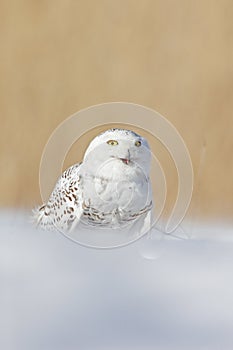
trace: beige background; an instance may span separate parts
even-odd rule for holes
[[[193,199],[189,214],[198,217],[223,217],[232,218],[233,200],[233,164],[232,160],[233,140],[232,135],[233,115],[233,4],[232,0],[192,1],[147,1],[86,1],[54,0],[46,1],[0,0],[0,26],[1,58],[0,65],[1,171],[1,207],[31,207],[40,201],[38,175],[40,158],[45,144],[55,127],[69,116],[82,108],[95,104],[112,101],[127,101],[148,106],[158,111],[174,124],[186,142],[192,158],[196,180]],[[175,169],[165,151],[155,142],[153,147],[164,167],[168,180],[168,195],[167,209],[171,208],[176,192]],[[89,139],[95,134],[96,129],[82,138],[82,145],[74,145],[64,165],[80,160]]]

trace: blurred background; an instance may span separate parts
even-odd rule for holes
[[[1,120],[0,157],[1,174],[0,191],[0,348],[6,350],[142,349],[165,350],[233,350],[233,311],[232,296],[233,246],[232,242],[233,176],[232,152],[233,148],[233,2],[229,0],[196,1],[192,0],[121,0],[117,1],[63,0],[38,1],[20,0],[0,0],[0,36],[1,48],[0,71],[0,116]],[[158,242],[145,237],[133,244],[116,250],[102,250],[88,249],[72,242],[58,233],[36,230],[27,221],[31,208],[40,203],[39,174],[40,159],[45,145],[54,129],[69,116],[86,107],[110,101],[124,101],[143,105],[156,110],[170,121],[183,137],[192,158],[195,178],[193,197],[187,218],[195,223],[190,240],[177,240],[165,237]],[[177,175],[172,159],[160,143],[142,130],[136,130],[148,137],[153,151],[163,166],[168,186],[166,213],[171,211],[177,193]],[[65,160],[64,167],[81,160],[89,140],[106,127],[99,126],[83,135],[71,148]]]
[[[1,57],[0,66],[1,170],[1,192],[0,203],[2,207],[31,207],[41,201],[39,189],[39,164],[43,149],[53,130],[66,118],[80,109],[104,102],[125,101],[145,105],[158,111],[177,128],[187,145],[193,161],[195,180],[194,192],[189,214],[204,218],[214,219],[222,217],[232,220],[233,198],[233,164],[232,160],[233,140],[232,134],[233,84],[233,41],[232,1],[151,1],[62,1],[2,1],[0,3],[0,19]],[[168,180],[168,210],[172,208],[177,189],[175,168],[165,151],[156,146],[153,150],[163,165]],[[83,136],[82,141],[68,157],[65,164],[69,165],[81,159],[86,146],[95,132]]]

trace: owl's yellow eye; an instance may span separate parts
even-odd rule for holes
[[[140,147],[141,145],[141,140],[140,142],[139,140],[135,142],[135,146]]]
[[[118,141],[114,140],[108,140],[107,143],[108,144],[112,146],[114,146],[118,145]]]

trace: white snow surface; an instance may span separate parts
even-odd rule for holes
[[[122,248],[107,250],[102,250],[87,248],[71,241],[59,233],[36,230],[28,221],[28,213],[2,210],[0,214],[0,350],[47,350],[138,349],[169,350],[174,349],[227,350],[233,349],[233,229],[228,225],[201,224],[193,230],[191,238],[184,240],[163,240],[163,248],[156,259],[147,259],[142,248],[145,242],[145,238]],[[157,245],[154,241],[151,248]]]

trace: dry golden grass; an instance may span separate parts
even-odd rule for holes
[[[39,163],[43,148],[49,136],[56,126],[70,115],[82,108],[95,104],[112,101],[127,101],[148,106],[158,111],[174,124],[183,137],[190,151],[196,177],[191,213],[198,211],[200,215],[207,217],[225,216],[231,218],[233,206],[233,164],[232,160],[233,140],[232,134],[233,116],[233,2],[229,0],[217,1],[187,1],[183,0],[173,1],[152,0],[136,1],[83,1],[60,0],[40,1],[18,0],[11,1],[0,0],[1,75],[0,90],[1,142],[1,206],[31,206],[40,201],[38,178]],[[174,198],[176,189],[171,176],[168,187],[171,203]],[[79,148],[78,152],[71,152],[69,161],[79,159],[83,150]],[[199,173],[200,159],[204,143],[206,147],[205,159]],[[166,153],[161,151],[162,162],[166,165]],[[87,135],[83,140],[85,146],[89,140]]]

